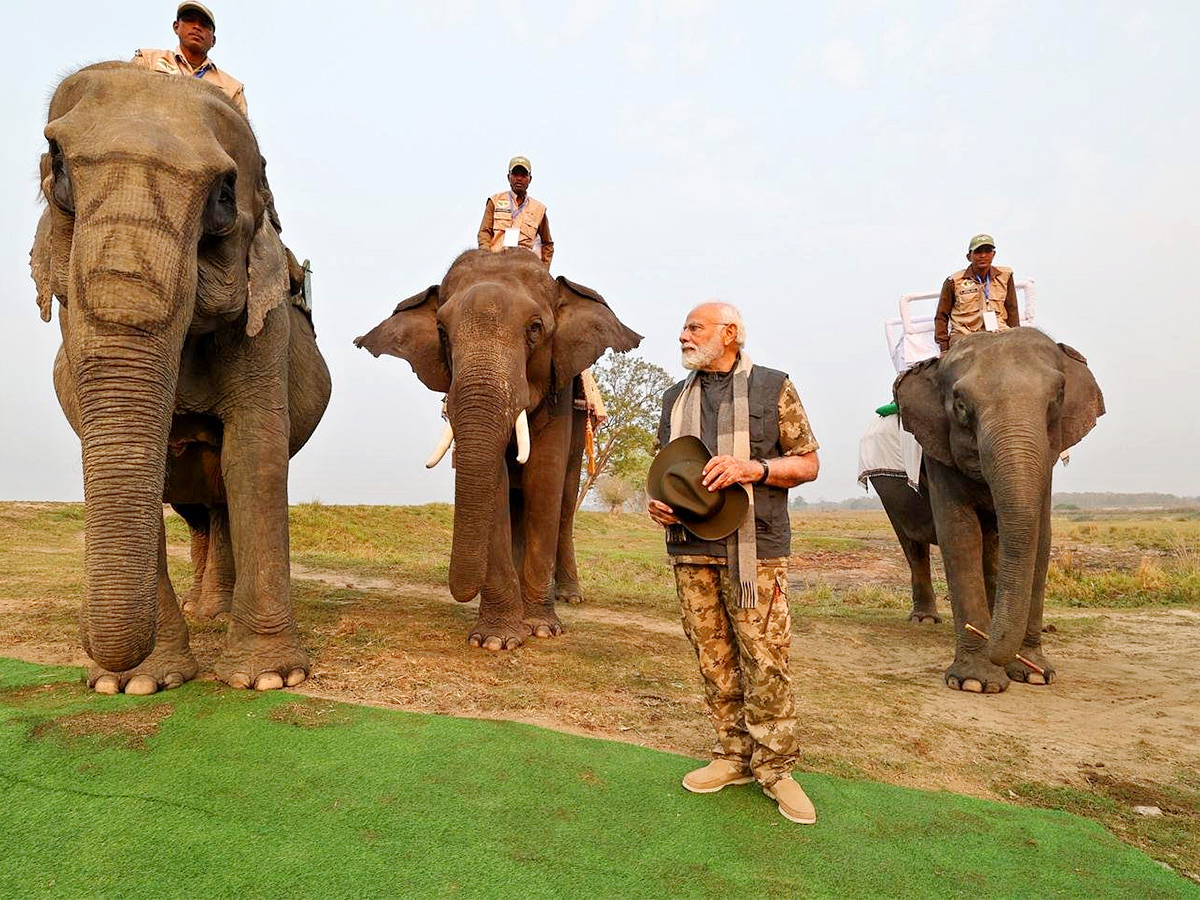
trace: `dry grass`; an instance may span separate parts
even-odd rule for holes
[[[910,602],[906,564],[882,512],[825,512],[796,515],[792,566],[793,672],[805,741],[801,769],[1070,809],[1104,822],[1112,831],[1183,870],[1200,872],[1200,785],[1187,779],[1200,765],[1195,742],[1176,738],[1196,731],[1198,698],[1175,672],[1190,671],[1200,646],[1193,612],[1200,606],[1200,518],[1174,515],[1056,516],[1047,616],[1059,628],[1046,642],[1062,673],[1059,684],[1040,690],[1017,685],[999,697],[985,698],[948,691],[940,678],[953,653],[944,580],[935,557],[935,583],[946,624],[918,629],[905,621]],[[452,603],[445,586],[450,529],[449,507],[335,507],[307,504],[292,509],[293,593],[302,634],[315,665],[303,699],[280,709],[298,727],[320,727],[334,699],[444,714],[515,720],[705,757],[712,743],[694,658],[683,637],[659,529],[640,516],[585,512],[578,521],[577,542],[586,603],[558,610],[569,628],[564,636],[497,655],[470,649],[464,640],[475,606]],[[76,505],[2,504],[0,522],[0,654],[81,665],[76,622],[82,561],[82,510]],[[1129,792],[1091,776],[1098,772],[1145,789],[1138,795],[1171,797],[1166,816],[1152,821],[1133,817]],[[167,518],[171,575],[180,592],[190,585],[186,530],[176,516]],[[211,667],[223,641],[223,621],[191,622],[193,649],[203,668]]]

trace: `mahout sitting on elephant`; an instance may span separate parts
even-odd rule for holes
[[[300,683],[310,667],[297,633],[290,594],[287,488],[288,460],[312,434],[329,400],[330,380],[307,314],[290,302],[288,256],[266,212],[269,202],[258,145],[246,119],[220,91],[196,79],[166,78],[125,63],[101,63],[64,78],[51,100],[41,167],[45,208],[30,257],[42,315],[48,322],[57,296],[63,343],[55,361],[54,380],[59,402],[81,441],[86,510],[84,596],[81,627],[84,648],[96,664],[87,681],[100,692],[148,693],[180,684],[197,674],[183,617],[167,574],[162,502],[174,503],[193,526],[216,534],[205,554],[230,616],[226,646],[214,669],[219,678],[234,686],[264,689]]]
[[[572,531],[585,431],[585,414],[573,404],[578,375],[609,349],[625,352],[639,345],[641,337],[621,323],[599,293],[560,277],[553,279],[535,255],[517,247],[495,253],[471,249],[456,258],[441,283],[401,302],[392,315],[354,343],[376,355],[387,354],[406,359],[425,386],[447,394],[447,429],[429,465],[434,465],[455,442],[455,505],[449,583],[454,599],[465,603],[480,594],[479,616],[468,634],[470,645],[492,650],[517,648],[530,636],[557,637],[564,628],[554,608],[556,568],[559,594],[578,592]]]
[[[928,486],[929,503],[949,586],[957,638],[955,660],[944,675],[952,688],[980,692],[1000,692],[1014,679],[1030,683],[1052,682],[1056,673],[1041,649],[1044,592],[1050,552],[1052,469],[1060,454],[1088,433],[1104,410],[1102,394],[1082,355],[1030,326],[997,333],[984,332],[962,336],[939,358],[920,363],[896,379],[894,390],[903,426],[917,438],[923,451],[921,481]],[[1041,675],[1016,658],[1019,653],[1045,671]],[[968,623],[991,636],[986,640],[966,630]]]

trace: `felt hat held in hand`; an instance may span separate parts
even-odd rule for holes
[[[703,540],[719,540],[736,531],[745,517],[749,507],[749,496],[745,487],[738,483],[712,493],[702,484],[703,468],[713,456],[705,444],[695,436],[683,436],[672,441],[658,453],[650,467],[647,479],[647,492],[650,497],[669,506],[685,528]]]

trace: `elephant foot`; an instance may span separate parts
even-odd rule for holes
[[[947,670],[944,677],[946,685],[953,689],[977,693],[1000,693],[1009,686],[1009,678],[1004,669],[995,665],[985,658],[972,656],[965,659],[957,659]]]
[[[909,620],[912,624],[923,625],[940,624],[943,618],[937,613],[936,608],[929,610],[914,608],[909,616]]]
[[[139,666],[123,672],[113,672],[96,667],[90,668],[87,678],[88,686],[98,693],[112,695],[123,693],[130,695],[150,695],[162,690],[173,689],[194,678],[198,672],[198,666],[190,650],[185,649],[157,649]]]
[[[309,676],[310,664],[307,654],[293,633],[285,636],[255,636],[239,646],[228,648],[214,666],[218,678],[232,687],[262,691],[293,687],[304,681]]]
[[[1006,673],[1012,680],[1034,685],[1043,685],[1051,683],[1055,680],[1056,674],[1053,664],[1048,661],[1040,648],[1033,648],[1021,647],[1020,654],[1044,670],[1044,674],[1037,673],[1019,660],[1015,660],[1005,666]]]
[[[504,624],[486,623],[481,619],[476,621],[468,635],[468,644],[472,647],[491,651],[514,650],[521,646],[532,632],[524,623],[512,624]]]
[[[563,634],[566,629],[562,622],[555,615],[552,619],[548,619],[543,616],[527,617],[523,622],[529,629],[531,634],[537,638],[546,638],[557,637]]]
[[[230,611],[232,604],[232,592],[190,591],[181,604],[184,613],[188,616],[194,618],[215,618],[219,615]]]
[[[583,603],[584,599],[580,585],[577,583],[572,583],[557,585],[555,587],[555,597],[558,602],[564,602],[570,604],[576,604]]]

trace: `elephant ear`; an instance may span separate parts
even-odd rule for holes
[[[289,281],[287,256],[279,235],[267,216],[264,214],[252,240],[249,256],[249,269],[246,334],[252,338],[261,331],[267,315],[273,308],[287,301],[289,294]]]
[[[31,275],[35,283],[40,317],[45,322],[49,322],[52,315],[53,294],[52,289],[52,267],[53,263],[51,211],[48,206],[43,210],[36,229],[35,240],[30,252],[30,263]]]
[[[365,335],[354,339],[355,346],[366,349],[376,357],[386,353],[408,361],[420,381],[433,391],[444,392],[449,391],[451,378],[436,320],[439,297],[439,285],[432,285],[424,291],[400,302],[390,316]]]
[[[914,436],[925,453],[947,466],[954,466],[950,445],[949,427],[938,376],[938,359],[934,358],[919,363],[896,379],[893,389],[894,398],[899,407],[902,426]]]
[[[1058,347],[1063,351],[1064,396],[1058,426],[1057,442],[1054,449],[1057,454],[1075,445],[1093,428],[1098,417],[1104,414],[1105,408],[1102,393],[1089,368],[1085,357],[1075,349],[1059,342]]]
[[[643,337],[625,326],[616,316],[599,293],[587,287],[574,283],[560,275],[556,279],[557,293],[555,304],[555,331],[552,355],[555,388],[561,388],[570,382],[572,378],[594,363],[609,348],[621,352],[636,348]]]

